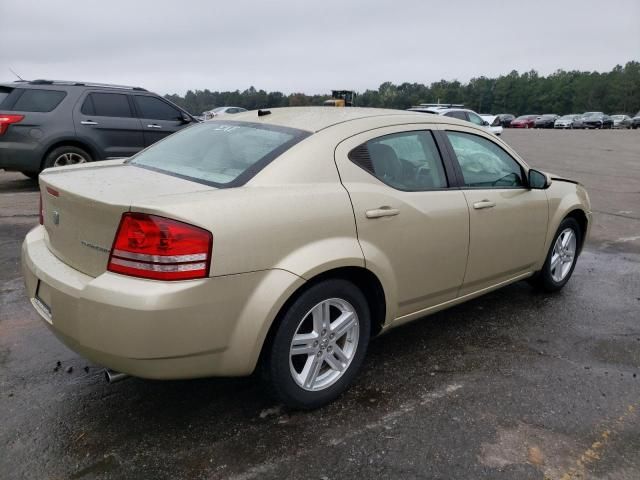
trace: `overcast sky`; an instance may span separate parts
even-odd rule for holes
[[[560,68],[603,71],[631,60],[640,60],[640,0],[511,0],[452,0],[447,2],[419,0],[370,1],[299,0],[257,1],[155,0],[151,1],[127,0],[75,1],[59,0],[0,0],[0,80],[13,80],[9,67],[26,79],[51,78],[140,85],[160,93],[185,93],[187,89],[242,90],[252,85],[259,89],[323,94],[333,88],[376,89],[382,81],[431,83],[440,79],[467,81],[474,76],[490,76],[534,69],[545,75]]]

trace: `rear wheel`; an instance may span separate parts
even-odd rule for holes
[[[569,280],[572,274],[576,264],[578,253],[582,240],[582,233],[578,222],[573,218],[564,218],[555,235],[543,267],[541,271],[532,279],[532,283],[548,292],[552,292],[560,290]]]
[[[39,173],[37,172],[21,172],[21,173],[29,178],[34,180],[38,178]]]
[[[350,282],[340,279],[329,279],[321,282],[311,287],[299,296],[285,311],[265,360],[265,372],[269,386],[278,400],[293,408],[308,409],[317,408],[330,402],[347,389],[361,367],[370,338],[370,314],[367,302],[361,291]]]
[[[57,167],[84,163],[92,161],[91,156],[84,150],[78,147],[69,145],[63,145],[52,150],[45,158],[43,168]]]

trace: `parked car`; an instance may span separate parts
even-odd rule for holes
[[[582,118],[584,128],[591,129],[598,129],[613,128],[613,121],[611,117],[601,112],[586,112]]]
[[[373,335],[528,277],[545,291],[561,290],[571,276],[591,224],[591,206],[583,185],[530,168],[510,146],[477,125],[440,116],[379,109],[300,107],[234,114],[192,126],[126,160],[48,169],[40,175],[41,224],[28,233],[21,249],[27,296],[45,324],[71,349],[110,369],[140,377],[160,379],[250,375],[258,366],[280,402],[296,408],[315,408],[335,399],[355,379]]]
[[[19,171],[30,177],[36,177],[41,170],[45,168],[119,157],[127,157],[196,121],[189,113],[165,99],[142,88],[81,82],[42,80],[0,83],[0,169]]]
[[[620,129],[630,129],[632,124],[632,118],[627,115],[620,114],[622,115],[614,115],[610,117],[613,121],[613,128]]]
[[[509,128],[511,123],[516,117],[512,114],[497,114],[500,120],[501,124],[503,128]]]
[[[577,114],[570,114],[568,115],[564,115],[558,118],[554,123],[554,128],[561,129],[571,129],[576,128],[575,126],[579,121],[581,115]]]
[[[491,132],[499,137],[503,131],[503,127],[499,117],[495,115],[486,114],[482,114],[479,116],[489,124],[488,126]]]
[[[524,128],[526,129],[535,127],[535,121],[540,115],[524,115],[518,117],[511,122],[510,128]]]
[[[534,128],[554,128],[555,121],[560,117],[555,114],[544,114],[535,119],[534,124]]]
[[[206,121],[216,116],[246,112],[247,110],[241,107],[223,106],[224,107],[219,107],[207,112],[203,112],[203,116]]]
[[[489,122],[473,111],[465,108],[441,106],[418,106],[408,109],[408,111],[435,114],[458,119],[470,122],[482,128],[491,133],[498,135],[502,134],[502,128],[499,126],[492,127]]]
[[[632,123],[631,127],[634,129],[639,128],[640,126],[640,110],[632,119]]]

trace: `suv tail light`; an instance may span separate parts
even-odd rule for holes
[[[138,277],[160,280],[181,280],[208,277],[211,260],[212,244],[212,234],[207,230],[185,223],[159,216],[132,212],[123,214],[118,228],[110,255],[107,269],[112,272]]]
[[[3,135],[8,129],[9,125],[20,122],[24,119],[24,115],[4,114],[0,112],[0,135]]]

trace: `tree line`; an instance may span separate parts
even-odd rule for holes
[[[422,103],[463,103],[466,107],[481,113],[512,113],[517,115],[550,113],[563,114],[591,111],[603,111],[610,114],[621,113],[634,114],[640,110],[640,61],[630,61],[623,66],[618,65],[608,72],[565,71],[559,70],[547,76],[541,76],[534,70],[523,73],[514,71],[496,78],[481,77],[473,78],[467,83],[443,80],[426,85],[419,83],[403,83],[398,85],[386,81],[376,90],[369,89],[357,95],[356,106],[404,109]],[[174,94],[165,97],[195,114],[221,106],[233,105],[249,109],[320,105],[331,95],[309,95],[302,93],[284,94],[278,91],[272,92],[256,90],[253,86],[243,91],[231,91],[189,90],[184,97]]]

